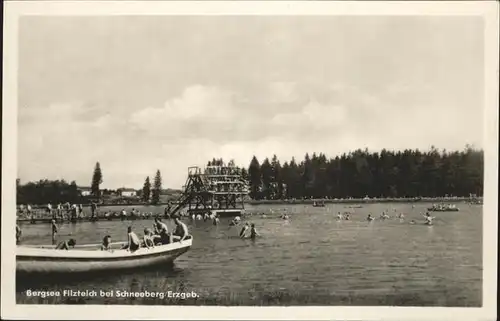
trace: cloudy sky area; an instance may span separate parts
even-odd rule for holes
[[[260,160],[275,153],[283,162],[294,156],[301,160],[306,152],[323,152],[332,157],[359,148],[379,149],[430,148],[462,149],[468,143],[482,148],[483,64],[483,20],[470,17],[158,17],[23,17],[20,21],[19,54],[18,176],[24,182],[41,178],[75,180],[80,185],[89,185],[96,160],[101,163],[105,188],[141,187],[145,177],[161,170],[165,187],[178,188],[184,183],[188,166],[203,165],[213,157],[233,158],[239,164],[247,166],[253,154]]]

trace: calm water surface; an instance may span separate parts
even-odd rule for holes
[[[239,227],[228,227],[229,219],[222,219],[219,226],[214,226],[209,222],[185,220],[194,238],[193,248],[175,261],[174,267],[100,277],[95,279],[66,281],[42,280],[36,285],[26,285],[19,279],[17,283],[17,303],[144,304],[264,305],[390,305],[413,306],[482,306],[482,206],[459,204],[460,212],[436,213],[435,225],[430,227],[423,225],[423,218],[419,215],[431,204],[416,204],[414,209],[410,204],[371,204],[358,208],[349,208],[342,204],[329,204],[323,208],[315,208],[309,205],[270,205],[248,206],[246,211],[253,214],[243,218],[255,224],[261,236],[255,241],[238,239]],[[76,238],[78,243],[100,243],[104,234],[110,234],[115,242],[125,240],[127,226],[131,224],[140,235],[145,227],[152,227],[152,220],[132,221],[103,221],[61,225],[59,239]],[[65,289],[84,290],[169,291],[196,292],[201,298],[184,300],[149,298],[54,298],[26,297],[26,289],[37,290],[61,290]],[[23,244],[51,244],[50,224],[24,224],[23,229]],[[369,212],[377,218],[383,210],[389,210],[391,217],[405,212],[405,221],[397,219],[365,221]],[[337,211],[351,211],[351,221],[336,221]],[[161,213],[164,209],[151,207],[134,207],[142,211]],[[280,212],[291,215],[290,222],[279,219]],[[408,224],[414,218],[419,224]],[[168,222],[170,228],[174,222]]]

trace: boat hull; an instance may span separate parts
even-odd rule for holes
[[[126,250],[103,251],[73,250],[61,250],[19,247],[16,256],[16,272],[18,275],[31,274],[59,274],[92,273],[139,269],[144,268],[172,263],[175,259],[189,250],[192,244],[192,239],[185,240],[181,243],[177,242],[152,248],[141,248],[132,253]]]
[[[431,208],[428,208],[428,211],[437,212],[457,212],[460,210],[457,208],[440,209]]]

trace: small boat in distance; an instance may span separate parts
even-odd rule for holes
[[[106,251],[100,251],[100,244],[93,244],[76,246],[69,250],[57,250],[52,246],[36,246],[28,245],[18,246],[16,250],[16,272],[21,275],[40,274],[61,274],[90,273],[125,270],[145,268],[157,265],[165,265],[173,262],[178,257],[188,251],[192,245],[192,236],[180,242],[176,242],[164,245],[160,245],[150,248],[140,248],[133,252],[121,248],[122,242],[117,242],[110,244],[117,249]]]
[[[429,211],[440,212],[458,212],[459,210],[459,208],[454,205],[450,204],[445,205],[443,204],[438,205],[434,204],[433,206],[428,208],[427,210]]]
[[[313,203],[313,207],[325,207],[325,205],[324,201],[318,202],[314,201]]]

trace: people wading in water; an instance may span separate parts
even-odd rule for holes
[[[251,225],[250,234],[250,239],[255,240],[257,236],[260,236],[260,234],[256,232],[255,224],[252,223]]]
[[[19,244],[20,242],[21,237],[22,233],[22,231],[20,227],[18,227],[20,226],[16,224],[16,244]]]
[[[239,236],[241,238],[245,238],[247,230],[251,227],[250,226],[248,222],[246,222],[240,231]]]
[[[97,218],[97,204],[94,202],[92,202],[91,205],[91,220],[96,220]]]
[[[58,228],[54,219],[52,219],[51,222],[52,239],[52,244],[55,244],[56,240],[56,236],[58,232]]]
[[[434,217],[430,216],[430,213],[428,212],[424,215],[425,221],[425,223],[423,224],[429,225],[433,225],[433,221]]]

